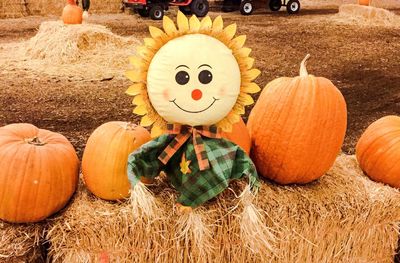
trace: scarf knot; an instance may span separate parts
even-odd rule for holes
[[[209,126],[192,126],[177,124],[167,124],[167,133],[175,136],[172,140],[159,156],[158,159],[165,165],[190,137],[192,137],[193,141],[194,148],[200,171],[206,170],[210,168],[209,162],[202,137],[215,138],[222,138],[218,130],[217,126],[213,125]]]

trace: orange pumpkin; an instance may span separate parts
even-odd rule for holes
[[[128,155],[143,144],[147,142],[151,139],[150,134],[147,130],[142,127],[130,123],[114,121],[103,124],[94,131],[88,140],[83,156],[82,163],[82,171],[84,180],[87,187],[91,192],[102,199],[111,200],[123,199],[129,196],[130,184],[127,175],[127,165]]]
[[[328,79],[307,74],[305,65],[309,55],[301,63],[300,76],[293,78],[286,77],[275,79],[264,88],[249,117],[248,126],[252,141],[252,158],[260,174],[281,184],[300,183],[307,183],[320,177],[332,166],[344,140],[347,122],[347,113],[345,100],[339,90]]]
[[[64,23],[65,24],[82,24],[82,21],[83,11],[80,7],[76,5],[75,0],[67,0],[67,4],[64,8],[62,14],[62,19]]]
[[[369,6],[370,4],[370,0],[358,0],[359,5]]]
[[[400,117],[396,116],[386,116],[376,121],[370,125],[362,135],[359,140],[356,147],[356,156],[362,170],[372,179],[376,181],[388,184],[395,187],[400,187]]]
[[[232,131],[228,133],[226,132],[222,132],[222,137],[231,141],[238,145],[248,154],[250,154],[251,142],[250,135],[246,126],[246,125],[242,119],[240,119],[240,121],[234,124],[232,128]]]
[[[44,219],[58,211],[64,207],[76,189],[78,180],[79,162],[78,158],[74,149],[70,142],[62,135],[47,130],[39,129],[30,124],[12,124],[0,128],[0,218],[6,221],[20,223],[36,222]]]

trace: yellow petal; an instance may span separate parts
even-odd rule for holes
[[[165,35],[165,34],[162,30],[158,28],[153,26],[149,26],[149,30],[151,37],[155,39],[159,38],[163,38]]]
[[[183,32],[187,32],[189,29],[189,23],[187,18],[182,12],[178,11],[177,18],[177,22],[179,30],[179,31]]]
[[[125,75],[126,75],[127,78],[133,82],[145,82],[146,78],[146,74],[140,71],[136,71],[130,70],[131,71],[127,71]]]
[[[200,22],[198,18],[194,15],[189,19],[190,29],[192,32],[196,32],[199,31],[201,23]]]
[[[254,58],[248,57],[247,57],[244,62],[245,62],[247,69],[251,69],[253,67],[254,63]]]
[[[147,105],[140,105],[134,108],[136,109],[133,110],[133,114],[134,113],[138,115],[144,115],[148,113],[146,106]]]
[[[168,16],[164,16],[163,19],[163,27],[166,34],[170,36],[174,36],[177,32],[177,31],[176,27],[174,23]]]
[[[136,95],[133,100],[132,103],[138,106],[141,105],[145,105],[145,102],[142,95]]]
[[[245,43],[246,39],[246,35],[241,35],[237,37],[232,40],[232,42],[231,46],[237,49],[239,49],[243,47]]]
[[[240,95],[239,99],[242,104],[246,106],[250,105],[254,103],[254,99],[249,95],[244,93],[240,93]]]
[[[207,30],[211,29],[212,25],[212,21],[210,17],[208,16],[204,18],[201,21],[200,30]]]
[[[241,115],[243,115],[245,113],[245,109],[244,106],[239,103],[238,103],[234,106],[233,110],[236,114]]]
[[[249,81],[253,81],[255,79],[261,74],[261,71],[257,69],[251,69],[244,73],[244,78]]]
[[[221,16],[217,16],[214,21],[213,23],[212,30],[214,32],[219,32],[223,30],[223,20]]]
[[[154,125],[151,130],[151,137],[154,138],[158,137],[163,134],[163,129],[157,125]]]
[[[141,46],[137,47],[137,53],[138,53],[140,57],[145,58],[151,57],[154,56],[154,52],[149,49],[148,47],[144,46]]]
[[[146,116],[143,116],[141,120],[140,125],[146,127],[151,125],[155,122],[153,120],[148,117],[148,115],[144,115]]]
[[[132,85],[126,90],[125,94],[126,93],[128,95],[134,96],[140,94],[144,89],[144,84],[142,83],[136,83]]]
[[[217,125],[218,127],[222,129],[222,131],[227,132],[231,132],[232,128],[232,126],[229,121],[225,118],[224,119],[220,121]]]
[[[234,113],[231,111],[227,117],[230,123],[233,124],[234,124],[240,121],[240,117],[239,115]]]
[[[224,33],[228,40],[231,40],[234,36],[236,33],[237,27],[236,23],[228,25],[224,30]]]
[[[157,41],[152,38],[144,38],[144,44],[146,47],[153,48],[153,49],[157,47]]]
[[[250,48],[244,47],[240,49],[239,49],[237,53],[239,56],[244,57],[248,57],[250,54],[252,50]]]
[[[241,89],[242,92],[248,93],[252,94],[257,93],[261,90],[259,86],[255,83],[254,82],[250,82],[250,83],[243,87]]]
[[[142,64],[142,60],[141,58],[136,56],[131,56],[133,57],[129,57],[129,61],[131,65],[135,66],[136,68],[140,68]]]

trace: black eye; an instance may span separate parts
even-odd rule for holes
[[[185,71],[180,71],[176,74],[175,78],[176,82],[181,85],[184,85],[188,83],[190,79],[190,78],[189,74]]]
[[[213,77],[211,72],[207,70],[204,70],[200,72],[198,77],[199,81],[203,84],[207,84],[211,82]]]

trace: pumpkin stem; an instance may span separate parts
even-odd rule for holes
[[[67,3],[71,5],[76,5],[76,4],[75,0],[67,0]]]
[[[29,145],[30,144],[37,146],[42,146],[46,144],[46,143],[41,141],[36,135],[35,137],[31,138],[29,138],[25,139],[25,143],[26,141]]]
[[[301,77],[305,77],[309,75],[308,74],[306,67],[307,61],[310,57],[310,53],[309,55],[308,53],[301,63],[300,68],[300,75]]]

